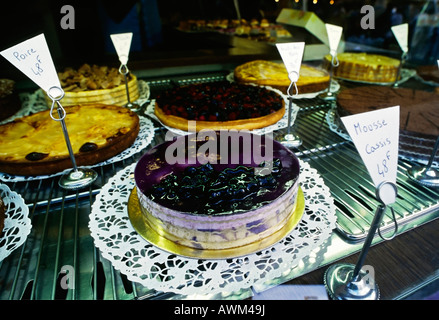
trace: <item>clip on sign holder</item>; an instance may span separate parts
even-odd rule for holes
[[[68,190],[76,190],[87,186],[94,182],[98,176],[95,171],[89,168],[77,168],[76,162],[65,122],[66,112],[60,103],[60,101],[64,96],[64,91],[59,87],[53,86],[47,92],[47,94],[52,101],[50,112],[50,116],[53,120],[61,123],[63,134],[69,153],[70,158],[74,169],[60,177],[59,186]],[[56,106],[57,116],[54,115],[55,104]]]
[[[318,97],[326,101],[332,101],[336,100],[336,96],[335,92],[332,92],[331,90],[333,79],[333,71],[334,67],[338,67],[339,65],[339,61],[336,53],[331,53],[331,61],[329,75],[330,79],[329,80],[329,84],[328,89],[324,92],[318,95]]]
[[[434,145],[432,153],[426,166],[421,165],[417,165],[413,166],[407,170],[408,175],[411,179],[420,184],[429,187],[439,187],[439,171],[435,168],[431,168],[439,146],[439,136],[438,136]]]
[[[398,227],[394,212],[392,207],[390,207],[395,226],[394,232],[392,236],[388,238],[383,237],[379,228],[382,218],[388,203],[385,199],[386,197],[384,192],[392,193],[391,198],[396,199],[397,189],[396,185],[392,182],[384,181],[376,188],[376,195],[377,199],[380,203],[376,211],[371,225],[356,265],[344,263],[334,264],[327,269],[324,276],[324,283],[330,297],[335,300],[378,300],[380,296],[378,285],[374,281],[373,276],[364,270],[362,270],[367,253],[370,247],[376,232],[378,229],[378,235],[384,240],[391,240],[397,233]]]
[[[291,125],[292,103],[293,98],[298,95],[298,89],[296,83],[299,76],[297,72],[293,71],[289,75],[291,82],[287,90],[287,95],[289,103],[288,106],[288,112],[287,133],[276,138],[276,140],[287,147],[295,148],[299,147],[302,143],[302,139],[292,132]],[[295,93],[293,94],[290,92],[292,89],[294,85]]]
[[[130,100],[129,87],[128,82],[128,78],[129,70],[126,64],[121,64],[119,68],[119,73],[121,73],[124,77],[125,84],[126,88],[127,102],[128,103],[124,106],[135,112],[140,110],[140,106],[136,103],[132,103]]]
[[[399,64],[395,81],[393,84],[393,87],[399,87],[399,83],[398,82],[400,79],[402,71],[403,66],[407,59],[408,53],[409,52],[403,52],[400,60],[400,64]]]

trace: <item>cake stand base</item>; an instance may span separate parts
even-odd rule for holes
[[[379,300],[379,289],[375,282],[371,283],[373,279],[364,271],[360,269],[357,279],[353,280],[352,277],[355,267],[353,264],[335,264],[328,268],[324,276],[324,284],[331,299],[338,300]]]
[[[301,146],[302,142],[301,138],[294,134],[290,134],[292,133],[289,134],[281,135],[277,137],[276,136],[276,141],[280,142],[283,145],[289,148],[296,148],[300,146]]]
[[[142,107],[138,104],[129,102],[130,103],[128,103],[124,106],[134,112],[136,112],[140,110],[141,108]]]
[[[332,92],[327,91],[325,92],[324,92],[318,95],[318,98],[322,99],[326,101],[335,101],[336,99],[336,94]]]
[[[439,187],[439,171],[433,168],[429,168],[424,166],[416,166],[409,168],[407,171],[409,178],[420,184],[430,187]]]
[[[65,189],[70,190],[77,190],[85,187],[90,185],[97,179],[98,175],[94,170],[87,168],[78,168],[71,171],[66,174],[62,175],[59,181],[59,186]]]

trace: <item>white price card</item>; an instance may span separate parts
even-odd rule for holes
[[[330,51],[331,56],[336,56],[340,40],[342,35],[343,29],[342,27],[326,23],[326,28],[328,36],[329,45]]]
[[[289,75],[290,80],[295,83],[299,78],[300,67],[302,62],[303,55],[305,44],[305,42],[294,42],[290,43],[277,43],[276,46],[284,63],[286,68]]]
[[[391,182],[396,184],[398,156],[399,140],[399,131],[400,107],[396,106],[353,115],[340,117],[364,163],[371,177],[376,188],[383,182]],[[390,189],[384,200],[387,205],[396,201],[396,194]]]
[[[121,33],[117,34],[111,34],[110,36],[117,53],[119,59],[121,63],[121,64],[126,65],[128,61],[128,58],[132,39],[133,33]]]
[[[393,26],[392,25],[391,29],[399,45],[404,53],[408,53],[408,25],[407,23],[399,25]]]
[[[45,38],[44,33],[36,36],[0,52],[0,54],[45,91],[48,92],[50,88],[54,87],[61,88],[60,82]]]

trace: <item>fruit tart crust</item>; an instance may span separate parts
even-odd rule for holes
[[[241,130],[252,130],[266,127],[275,123],[281,119],[285,112],[285,102],[282,100],[282,108],[265,116],[253,118],[224,121],[196,121],[196,130],[197,132],[204,129],[219,130],[228,130],[232,129]],[[166,115],[156,102],[154,113],[163,124],[167,126],[185,131],[194,128],[188,128],[188,119],[173,115]]]

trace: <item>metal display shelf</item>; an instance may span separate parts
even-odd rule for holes
[[[120,170],[135,162],[151,147],[164,141],[166,130],[157,126],[154,139],[147,149],[126,160],[114,164],[98,167],[99,178],[87,189],[76,192],[62,190],[58,186],[58,177],[37,181],[6,183],[14,191],[21,194],[29,208],[29,213],[32,223],[32,230],[25,243],[0,263],[0,299],[115,299],[119,300],[138,299],[185,299],[171,293],[157,292],[130,281],[107,261],[95,247],[88,228],[90,210],[96,196],[104,184]],[[296,151],[297,156],[308,163],[318,171],[330,189],[336,205],[337,227],[327,249],[330,254],[322,258],[318,265],[308,266],[308,269],[296,268],[295,277],[332,262],[361,249],[361,242],[365,238],[375,210],[378,204],[375,198],[375,189],[363,164],[353,144],[329,129],[325,114],[333,107],[331,103],[316,98],[295,100],[300,109],[293,128],[304,142]],[[398,168],[398,201],[394,208],[396,213],[401,233],[436,218],[439,213],[439,191],[414,184],[406,177],[406,171],[413,163],[400,158]],[[163,79],[148,81],[152,99],[159,92],[173,85],[204,81],[216,81],[225,79],[226,75],[218,74]],[[63,266],[71,266],[75,276],[74,288],[64,290],[60,284],[64,275],[61,271]],[[382,228],[383,233],[392,232],[393,224],[390,216],[385,216]],[[238,295],[233,298],[245,298]]]

